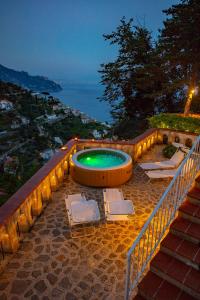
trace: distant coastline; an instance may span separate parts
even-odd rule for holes
[[[101,122],[105,122],[106,121],[110,123],[112,119],[109,113],[110,108],[106,102],[101,102],[96,98],[102,96],[103,90],[101,86],[97,84],[74,84],[61,83],[62,90],[58,92],[51,93],[51,95],[61,100],[65,104],[81,111]]]
[[[48,93],[54,92],[58,92],[62,90],[61,86],[57,83],[51,80],[50,80],[46,77],[40,75],[38,76],[33,76],[28,73],[29,72],[21,71],[17,71],[13,69],[9,68],[6,67],[0,64],[0,81],[11,83],[18,85],[26,89],[36,92],[50,92]]]
[[[97,98],[101,97],[103,93],[103,88],[100,84],[96,83],[67,83],[65,79],[59,79],[61,80],[53,79],[53,80],[43,76],[33,76],[26,72],[22,71],[17,71],[13,69],[4,66],[0,64],[0,81],[13,83],[20,86],[33,92],[37,92],[41,93],[46,92],[57,98],[61,101],[66,105],[87,115],[91,118],[101,122],[106,122],[111,123],[112,119],[109,112],[110,108],[108,104],[104,102],[100,102]]]

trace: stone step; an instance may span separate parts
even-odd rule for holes
[[[151,263],[151,268],[150,266],[151,271],[163,279],[179,288],[184,291],[188,294],[197,299],[200,299],[200,271],[195,270],[190,266],[189,266],[182,262],[160,251],[154,258]],[[195,278],[194,286],[193,283],[192,285],[191,278]]]
[[[187,194],[187,198],[190,202],[195,204],[200,205],[200,187],[198,187],[194,186]]]
[[[199,188],[200,190],[200,176],[198,176],[195,180],[195,187]]]
[[[161,243],[160,247],[161,251],[171,256],[188,265],[191,266],[197,270],[200,270],[200,246],[184,239],[171,233],[168,233],[168,234]]]
[[[194,223],[190,221],[179,216],[173,222],[170,227],[170,232],[184,239],[192,242],[198,244],[200,243],[200,224]]]
[[[192,222],[200,224],[200,205],[197,205],[192,203],[188,201],[186,201],[180,206],[179,211],[179,216],[180,216],[191,221]]]
[[[144,300],[146,299],[141,296],[141,295],[137,295],[132,299],[135,300]]]
[[[153,299],[160,300],[194,300],[195,298],[188,294],[184,292],[179,288],[163,279],[158,276],[154,273],[150,271],[146,275],[141,282],[138,287],[139,291],[139,295],[146,299],[147,300],[155,300]]]

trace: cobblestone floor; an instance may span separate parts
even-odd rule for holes
[[[138,169],[130,181],[121,187],[123,191],[125,198],[132,200],[135,208],[135,216],[129,223],[125,222],[102,224],[94,228],[94,234],[90,236],[80,237],[74,239],[70,239],[64,201],[65,195],[80,192],[85,193],[87,199],[93,199],[97,200],[101,214],[103,218],[103,200],[102,189],[90,188],[79,185],[68,178],[63,185],[53,196],[53,201],[50,203],[41,216],[36,222],[31,232],[27,234],[18,252],[10,257],[7,266],[0,276],[0,300],[6,299],[10,300],[25,299],[37,300],[38,299],[63,299],[70,300],[81,299],[86,300],[93,299],[118,300],[123,299],[124,295],[125,271],[126,254],[166,187],[169,181],[157,181],[149,183],[147,178],[140,173],[142,172]],[[156,146],[143,156],[142,161],[148,161],[163,160],[161,152],[163,146]]]

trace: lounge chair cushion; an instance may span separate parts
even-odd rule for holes
[[[173,178],[176,174],[179,168],[175,168],[177,169],[169,170],[161,170],[147,171],[145,172],[147,176],[151,179],[156,179],[169,178]],[[191,172],[191,171],[195,166],[194,167],[194,162],[193,158],[189,158],[187,162],[183,167],[180,174],[182,176],[184,176]]]
[[[81,194],[70,194],[72,195],[68,195],[67,199],[71,202],[69,203],[76,201],[80,201],[78,202],[82,201],[86,201],[85,197]]]
[[[180,151],[176,151],[178,152],[174,152],[176,153],[171,157],[170,162],[172,162],[176,168],[177,167],[178,167],[180,163],[181,163],[184,158],[184,152]]]
[[[143,169],[155,170],[158,169],[164,169],[162,168],[169,169],[174,168],[174,163],[172,163],[169,161],[164,161],[162,162],[145,163],[142,163],[138,165]]]
[[[99,210],[96,201],[92,200],[88,200],[90,201],[73,201],[71,204],[71,215],[74,222],[86,222],[98,220],[100,216],[99,215]]]
[[[108,209],[110,214],[117,215],[130,215],[134,213],[134,211],[133,204],[131,200],[118,200],[116,201],[112,201],[108,202]]]
[[[150,170],[167,169],[172,169],[178,167],[184,158],[184,154],[183,152],[179,150],[172,156],[170,160],[162,161],[160,162],[144,163],[139,164],[140,167],[145,170]]]
[[[169,178],[174,177],[178,169],[173,169],[175,170],[161,170],[151,171],[145,172],[148,177],[152,179],[156,179]]]
[[[110,189],[106,189],[106,201],[110,202],[113,201],[123,200],[123,195],[120,191],[119,189],[113,188],[108,188]]]

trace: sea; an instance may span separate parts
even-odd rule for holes
[[[95,84],[82,84],[66,83],[62,83],[61,85],[63,89],[59,92],[51,93],[54,97],[58,98],[65,104],[75,109],[77,109],[100,122],[106,122],[111,123],[112,119],[110,113],[110,107],[108,103],[103,101],[98,100],[97,98],[102,96],[103,92],[103,87],[99,85]]]

